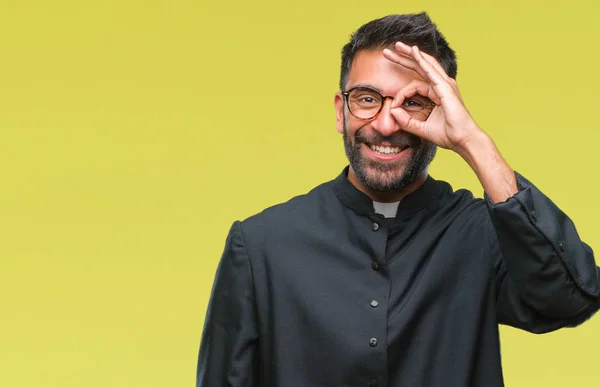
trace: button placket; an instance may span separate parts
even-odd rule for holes
[[[374,243],[374,249],[371,264],[371,270],[380,272],[377,277],[378,287],[371,296],[375,298],[365,300],[362,302],[368,303],[370,308],[372,309],[370,319],[375,323],[370,330],[374,336],[368,339],[369,346],[374,353],[385,355],[387,345],[386,340],[387,333],[385,329],[386,319],[386,300],[385,295],[389,293],[389,280],[386,266],[384,267],[386,260],[385,252],[388,241],[388,226],[383,216],[370,217],[372,234],[371,238]],[[365,381],[369,387],[378,387],[379,385],[376,374],[373,374],[373,379]],[[379,339],[384,340],[380,346]]]

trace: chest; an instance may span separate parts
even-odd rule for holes
[[[493,257],[489,256],[487,228],[481,222],[429,218],[421,221],[408,220],[391,225],[383,218],[345,219],[346,227],[323,228],[320,233],[312,230],[297,231],[281,243],[282,248],[271,250],[258,266],[256,279],[259,306],[266,312],[276,310],[277,314],[295,318],[308,325],[331,326],[332,321],[339,321],[336,329],[352,329],[374,316],[390,321],[417,313],[442,319],[447,308],[475,308],[484,293],[488,292],[493,275]]]

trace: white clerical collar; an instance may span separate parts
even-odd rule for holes
[[[374,209],[375,212],[382,215],[386,218],[395,218],[396,216],[398,207],[400,202],[386,203],[377,202],[373,201],[373,205]]]

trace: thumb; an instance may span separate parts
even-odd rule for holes
[[[424,130],[424,122],[413,118],[410,114],[400,107],[389,110],[402,129],[409,133],[414,134],[421,137]]]

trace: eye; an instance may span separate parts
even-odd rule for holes
[[[377,105],[380,103],[379,98],[378,99],[375,95],[368,93],[362,93],[360,94],[352,95],[352,101],[362,106],[373,105]]]
[[[359,102],[364,103],[374,103],[375,101],[376,100],[372,97],[370,96],[359,97]]]
[[[426,104],[423,102],[419,100],[412,98],[411,99],[407,99],[403,102],[403,106],[406,108],[413,110],[421,110],[421,109],[425,108]]]
[[[377,91],[367,88],[358,87],[350,91],[349,97],[350,101],[355,107],[359,107],[365,109],[373,109],[377,108],[381,105],[382,99],[381,95]]]

